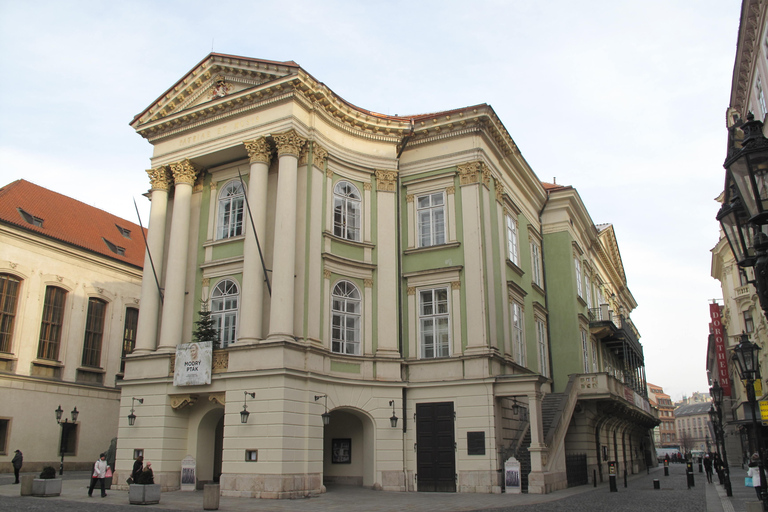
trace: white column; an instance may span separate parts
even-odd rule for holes
[[[268,173],[272,150],[271,145],[263,138],[243,142],[250,157],[250,171],[247,195],[251,214],[253,218],[253,225],[249,215],[246,215],[245,227],[243,270],[243,280],[238,331],[238,343],[252,343],[263,338],[262,330],[263,308],[263,297],[265,285],[265,277],[254,228],[256,232],[263,256],[265,250],[264,246],[266,227]]]
[[[295,286],[295,264],[297,193],[297,180],[298,158],[306,140],[298,135],[293,129],[282,134],[274,135],[273,138],[278,149],[279,167],[276,203],[273,257],[273,282],[270,311],[269,338],[282,339],[293,339],[294,294]]]
[[[378,170],[374,172],[377,182],[377,269],[376,292],[379,316],[377,323],[377,357],[388,357],[399,358],[398,339],[398,320],[397,295],[400,284],[397,275],[397,237],[399,232],[396,220],[396,203],[397,171],[388,171]]]
[[[188,159],[170,165],[175,183],[173,213],[171,228],[165,286],[165,293],[159,344],[158,349],[172,351],[180,343],[183,324],[183,314],[185,294],[185,280],[187,268],[188,245],[192,188],[196,178],[196,171]]]
[[[145,253],[143,272],[139,315],[134,353],[146,353],[156,350],[157,346],[158,318],[162,308],[161,304],[159,287],[162,282],[162,274],[168,194],[171,184],[171,178],[167,169],[161,166],[155,169],[151,169],[146,171],[150,178],[151,186],[151,206],[147,237],[147,249]]]
[[[542,418],[542,401],[543,395],[539,390],[528,394],[531,441],[529,449],[531,461],[531,472],[529,476],[529,493],[534,494],[544,494],[546,491],[546,484],[544,480],[544,470],[547,464],[547,448],[544,442]]]

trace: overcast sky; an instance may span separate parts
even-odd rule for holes
[[[718,238],[716,197],[723,188],[726,141],[725,112],[728,106],[741,0],[590,0],[358,1],[74,1],[0,1],[0,134],[0,185],[22,178],[137,222],[132,199],[138,201],[145,227],[150,206],[141,196],[147,189],[152,146],[133,131],[128,122],[212,51],[278,61],[292,60],[349,102],[375,112],[404,115],[438,111],[481,103],[490,103],[540,180],[575,186],[596,224],[613,222],[630,288],[639,306],[632,314],[644,347],[648,379],[676,399],[708,388],[705,367],[709,299],[723,297],[718,284],[710,275],[711,250]]]

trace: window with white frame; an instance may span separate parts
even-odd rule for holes
[[[756,85],[758,101],[761,109],[762,116],[765,117],[766,113],[768,113],[768,108],[766,108],[766,101],[760,77],[758,75]]]
[[[519,266],[519,247],[518,224],[516,219],[514,219],[512,215],[508,214],[506,216],[507,246],[507,258],[514,264]]]
[[[241,182],[237,181],[231,181],[222,188],[219,194],[217,226],[217,239],[223,239],[238,236],[243,233],[244,206],[244,192]]]
[[[602,285],[598,282],[596,282],[595,285],[596,289],[596,293],[597,305],[599,307],[603,304],[605,303],[604,296],[602,288]]]
[[[82,357],[82,365],[90,367],[100,367],[101,356],[104,327],[107,303],[101,299],[95,298],[90,298],[88,304],[84,342]]]
[[[526,356],[525,345],[524,326],[523,324],[524,320],[522,306],[517,302],[512,302],[512,332],[513,356],[515,361],[520,365],[524,367],[526,366]]]
[[[422,358],[429,358],[448,357],[450,353],[450,319],[448,297],[448,288],[436,288],[419,290],[419,321],[421,348],[420,353]]]
[[[43,312],[40,331],[37,357],[41,359],[58,360],[63,326],[64,312],[67,291],[61,288],[53,286],[47,286],[44,299]]]
[[[539,370],[542,376],[549,377],[548,353],[547,342],[546,325],[543,320],[536,318],[536,324],[537,342],[539,361]]]
[[[599,371],[598,362],[598,349],[597,344],[595,340],[592,340],[592,369],[593,373],[597,373]]]
[[[584,278],[584,282],[585,300],[587,304],[587,307],[591,309],[592,307],[591,282],[589,274],[585,272]]]
[[[239,286],[234,280],[228,279],[224,279],[217,284],[211,295],[211,318],[214,322],[214,326],[218,331],[218,348],[225,348],[236,342],[236,336],[238,316],[239,298]]]
[[[332,293],[332,331],[331,335],[332,341],[332,352],[351,355],[360,355],[361,327],[361,295],[357,287],[349,281],[340,281],[335,286]]]
[[[744,324],[746,333],[752,333],[754,330],[754,323],[751,310],[745,310],[743,313]]]
[[[588,348],[587,333],[585,329],[581,328],[582,351],[583,353],[583,365],[584,373],[589,373],[589,355]]]
[[[12,340],[14,329],[20,284],[21,280],[13,275],[7,274],[0,274],[0,352],[10,353],[12,349]]]
[[[537,241],[532,240],[531,243],[532,271],[532,282],[538,286],[542,287],[541,259],[541,250],[540,246]]]
[[[419,247],[424,247],[446,244],[445,195],[442,191],[416,197],[417,208],[418,244]]]
[[[582,278],[582,271],[581,262],[578,257],[574,257],[574,262],[576,277],[576,283],[577,293],[579,297],[583,297]]]
[[[360,241],[361,211],[361,197],[357,188],[347,181],[340,181],[334,186],[333,235],[347,240]]]

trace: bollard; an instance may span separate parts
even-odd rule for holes
[[[597,471],[593,469],[593,487],[597,488]]]
[[[627,471],[625,468],[624,473],[624,488],[627,488]]]
[[[703,465],[701,461],[701,459],[699,459],[698,467],[699,471],[697,472],[702,473],[703,471]]]
[[[669,463],[668,459],[665,459],[664,462],[664,476],[669,476]]]
[[[693,463],[689,461],[686,465],[687,480],[687,484],[689,489],[695,486],[693,468]]]
[[[659,490],[660,488],[660,483],[658,479],[654,479],[653,482],[653,487],[655,490]]]
[[[610,492],[617,492],[616,475],[616,461],[611,461],[607,464],[609,464],[609,486]]]
[[[203,509],[206,510],[218,510],[219,506],[220,494],[220,484],[204,484]]]
[[[30,474],[31,475],[21,475],[20,480],[20,496],[32,496],[32,491],[33,483],[35,476]]]

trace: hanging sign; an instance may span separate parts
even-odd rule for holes
[[[710,306],[710,312],[711,322],[710,326],[712,335],[714,337],[715,353],[715,375],[723,390],[723,396],[731,396],[731,384],[728,369],[728,361],[725,343],[725,334],[721,319],[721,307],[713,302]]]
[[[174,373],[174,386],[206,385],[211,383],[212,353],[212,342],[194,342],[187,344],[181,344],[177,346]]]

